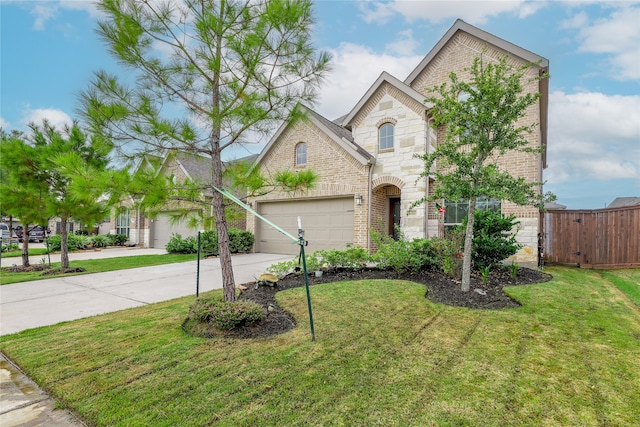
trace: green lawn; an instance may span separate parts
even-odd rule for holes
[[[37,256],[41,255],[46,257],[47,252],[48,252],[46,248],[30,248],[29,247],[28,252],[30,256]],[[17,250],[9,251],[2,253],[2,258],[10,258],[21,257],[22,253],[22,249]]]
[[[288,333],[267,339],[245,340],[226,338],[203,339],[185,335],[180,328],[192,297],[28,331],[0,338],[0,348],[64,405],[79,414],[89,425],[106,426],[258,426],[376,426],[632,426],[640,419],[640,310],[635,299],[640,281],[640,269],[602,272],[560,267],[547,269],[555,278],[546,284],[508,288],[508,293],[524,304],[521,308],[496,311],[464,309],[434,304],[424,298],[424,286],[401,281],[359,281],[319,285],[311,288],[317,342],[311,343],[304,288],[277,293],[278,301],[298,319],[298,326]]]
[[[73,260],[69,263],[71,268],[83,268],[86,272],[76,273],[66,273],[76,275],[119,270],[131,268],[143,267],[196,260],[198,255],[190,254],[164,254],[162,255],[139,255],[124,257],[111,258],[87,260]],[[8,271],[6,266],[3,266],[0,276],[0,285],[29,281],[47,279],[54,277],[50,275],[46,276],[42,276],[43,271],[37,271],[13,273]],[[52,268],[60,268],[60,262],[51,263]]]

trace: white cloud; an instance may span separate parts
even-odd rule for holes
[[[72,126],[72,120],[68,114],[60,110],[52,108],[46,108],[44,109],[27,109],[24,113],[21,121],[24,126],[34,122],[37,125],[41,125],[44,119],[48,120],[50,124],[59,130],[63,129],[65,125]]]
[[[31,14],[35,16],[33,27],[36,30],[44,30],[45,22],[55,17],[57,13],[57,6],[49,4],[37,3],[31,10]]]
[[[610,55],[610,61],[614,68],[613,75],[618,80],[640,80],[640,7],[623,7],[614,10],[608,18],[598,20],[587,27],[584,22],[578,34],[580,41],[579,51],[603,54]]]
[[[472,24],[481,24],[486,22],[488,18],[505,13],[511,13],[523,18],[534,13],[546,3],[542,2],[527,2],[523,0],[479,1],[409,0],[396,0],[389,2],[367,2],[361,4],[362,17],[366,23],[385,23],[396,14],[401,14],[409,23],[418,20],[424,20],[436,23],[451,19],[460,18]]]
[[[414,55],[416,48],[419,47],[419,43],[413,36],[413,32],[411,28],[406,30],[402,31],[398,34],[399,37],[394,41],[385,45],[385,49],[393,55],[404,56]]]
[[[402,80],[409,74],[422,59],[422,56],[399,56],[388,54],[378,54],[365,46],[343,42],[337,49],[331,51],[333,70],[321,88],[317,111],[326,117],[332,120],[349,112],[375,81],[384,70]]]
[[[6,131],[9,131],[13,129],[12,125],[6,120],[2,117],[0,117],[0,128],[1,128]]]
[[[640,96],[608,96],[600,93],[590,92],[571,94],[560,92],[553,92],[550,97],[549,120],[549,150],[548,157],[549,167],[545,173],[545,179],[554,184],[574,180],[588,180],[605,181],[615,179],[640,179]]]
[[[578,29],[583,27],[587,25],[589,18],[585,11],[581,11],[572,17],[572,18],[561,21],[560,27],[566,29]]]

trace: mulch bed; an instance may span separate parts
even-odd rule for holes
[[[311,286],[323,283],[358,280],[381,279],[404,280],[423,284],[427,287],[425,297],[434,302],[453,306],[477,309],[499,309],[520,307],[519,303],[503,293],[503,286],[525,285],[545,282],[551,279],[550,275],[537,270],[521,268],[515,280],[510,275],[506,268],[493,270],[488,277],[487,285],[483,285],[480,274],[473,274],[470,292],[460,291],[460,283],[437,271],[425,271],[399,274],[390,270],[367,269],[355,271],[338,269],[325,271],[320,278],[310,273],[308,282]],[[248,288],[239,298],[259,303],[268,313],[265,319],[252,325],[221,333],[213,333],[208,336],[221,336],[239,338],[263,338],[287,332],[295,327],[295,319],[287,312],[277,305],[274,294],[282,290],[304,286],[304,277],[300,274],[291,274],[278,281],[277,287],[261,286],[256,289],[255,283],[245,284]]]

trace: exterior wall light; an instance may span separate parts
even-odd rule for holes
[[[355,197],[356,205],[361,206],[363,201],[363,195],[358,195]]]

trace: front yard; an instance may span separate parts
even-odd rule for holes
[[[294,316],[298,325],[288,333],[260,339],[218,338],[207,339],[188,336],[180,326],[194,297],[185,298],[1,337],[1,349],[56,398],[91,425],[226,425],[230,426],[335,425],[373,425],[398,426],[457,425],[471,426],[570,425],[577,426],[602,425],[623,426],[636,425],[640,416],[640,270],[600,271],[556,267],[546,270],[555,277],[548,283],[505,288],[523,307],[488,311],[435,304],[424,298],[424,285],[395,280],[366,280],[323,284],[312,287],[316,342],[311,343],[304,287],[276,293],[278,304]]]

